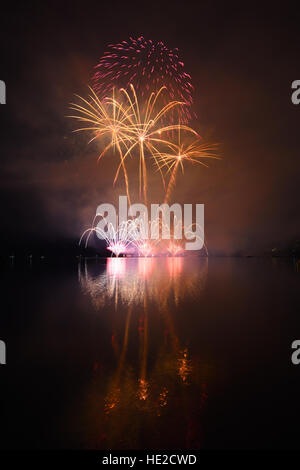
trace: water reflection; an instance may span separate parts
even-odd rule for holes
[[[208,261],[204,258],[194,263],[182,257],[169,257],[165,258],[107,258],[106,263],[106,269],[102,270],[102,266],[98,268],[101,272],[97,272],[90,268],[87,261],[83,266],[79,265],[78,275],[80,283],[84,291],[90,295],[96,308],[104,308],[110,300],[114,300],[117,309],[118,303],[139,305],[150,300],[155,301],[158,306],[165,305],[169,300],[173,299],[176,305],[186,296],[192,296],[196,289],[198,293],[203,291],[206,282]]]
[[[184,337],[179,332],[176,318],[183,300],[196,294],[198,301],[206,283],[208,263],[207,259],[196,260],[194,265],[190,259],[170,258],[108,258],[105,266],[86,263],[78,267],[79,281],[84,292],[90,296],[95,308],[110,315],[111,335],[111,350],[115,357],[115,365],[111,367],[95,362],[93,380],[87,393],[84,421],[88,420],[86,440],[86,446],[93,448],[173,448],[202,447],[201,415],[207,398],[207,387],[208,367],[198,358],[193,357]]]

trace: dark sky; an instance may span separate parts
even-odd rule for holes
[[[48,243],[77,242],[81,232],[90,222],[99,203],[114,201],[114,195],[123,192],[118,186],[115,192],[112,187],[113,169],[109,160],[97,167],[95,147],[87,145],[87,136],[72,133],[75,124],[66,118],[74,93],[85,94],[93,67],[106,49],[107,44],[142,35],[151,39],[165,42],[170,48],[178,47],[195,86],[195,105],[199,120],[193,124],[205,138],[220,143],[221,161],[213,162],[208,169],[191,167],[178,182],[175,199],[179,202],[205,203],[206,240],[210,249],[219,253],[256,252],[289,243],[300,238],[299,203],[299,146],[300,106],[291,104],[291,82],[300,78],[300,16],[288,2],[282,3],[280,8],[263,2],[233,5],[227,2],[138,2],[107,2],[48,1],[42,2],[23,2],[23,6],[13,6],[5,14],[1,5],[1,58],[0,79],[7,83],[7,105],[0,106],[1,136],[1,243],[10,250],[15,246],[30,243],[40,246]]]

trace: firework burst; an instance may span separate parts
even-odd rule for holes
[[[128,135],[128,127],[126,122],[129,116],[128,114],[129,110],[124,108],[121,104],[116,101],[114,97],[114,90],[111,101],[101,102],[93,90],[90,88],[91,93],[88,100],[80,96],[76,95],[80,103],[71,103],[70,109],[78,114],[69,116],[70,117],[84,123],[86,127],[77,128],[74,132],[85,131],[91,132],[93,136],[90,140],[89,143],[97,139],[101,140],[101,138],[109,137],[109,142],[98,157],[98,162],[110,149],[114,154],[116,150],[119,155],[124,176],[128,200],[130,201],[129,184],[127,170],[123,160],[123,149],[128,149],[128,145],[132,140],[130,135]],[[118,170],[114,182],[115,183],[119,172]]]
[[[130,92],[122,88],[120,96],[116,97],[114,91],[111,97],[102,102],[92,90],[88,100],[78,96],[80,103],[72,103],[71,107],[77,114],[70,117],[85,123],[86,127],[81,127],[75,131],[91,131],[93,135],[90,142],[110,135],[109,142],[98,157],[98,161],[110,150],[119,152],[120,162],[115,175],[114,184],[117,180],[121,169],[124,175],[126,186],[127,196],[130,202],[128,174],[126,167],[126,160],[137,151],[139,156],[139,195],[143,194],[144,200],[147,204],[147,174],[146,153],[153,158],[156,165],[161,174],[162,180],[164,185],[164,178],[158,160],[164,155],[167,163],[168,153],[162,154],[158,148],[162,146],[173,146],[169,139],[170,132],[178,130],[187,132],[198,136],[197,132],[188,126],[177,124],[164,124],[163,119],[169,117],[172,110],[185,104],[183,102],[172,100],[161,106],[160,98],[167,87],[160,88],[158,92],[151,92],[147,100],[140,102],[134,86],[130,84]]]
[[[79,102],[71,104],[71,109],[76,112],[71,117],[84,124],[73,132],[86,131],[91,134],[90,142],[97,141],[101,147],[98,162],[106,155],[116,166],[113,184],[118,180],[120,173],[124,176],[127,196],[130,206],[132,186],[131,178],[137,181],[139,198],[148,206],[148,170],[154,167],[160,175],[165,193],[164,204],[168,203],[177,180],[179,169],[184,173],[185,164],[199,164],[207,168],[206,159],[219,159],[216,153],[216,144],[204,143],[197,132],[186,124],[191,117],[192,87],[189,76],[184,70],[184,63],[179,59],[178,50],[169,50],[162,42],[154,43],[141,37],[109,46],[109,51],[104,54],[96,68],[88,98],[77,96]],[[80,244],[84,238],[87,245],[93,232],[106,241],[107,249],[117,257],[123,254],[138,254],[145,257],[155,254],[157,245],[172,256],[180,255],[185,249],[177,242],[176,219],[174,225],[173,239],[168,246],[163,235],[164,223],[164,216],[155,218],[159,235],[154,242],[145,235],[149,230],[148,221],[144,221],[144,235],[141,231],[141,221],[130,219],[116,228],[110,223],[104,232],[95,224],[83,233]],[[194,235],[192,223],[186,234],[187,239],[192,239]],[[133,161],[130,170],[136,166],[134,171],[128,171],[129,161]],[[201,233],[200,242],[205,237]]]
[[[139,189],[140,197],[143,187],[143,192],[144,202],[147,203],[147,167],[145,157],[145,151],[148,151],[160,171],[160,167],[155,156],[160,155],[157,147],[163,145],[171,145],[167,137],[171,131],[182,129],[187,132],[197,135],[196,131],[185,125],[173,124],[163,125],[163,117],[169,117],[171,110],[185,103],[176,100],[170,101],[161,108],[158,104],[160,96],[166,88],[164,85],[157,93],[152,92],[146,102],[145,106],[141,105],[133,85],[130,85],[131,94],[124,89],[120,90],[125,96],[131,112],[128,112],[128,132],[130,137],[133,142],[124,155],[123,160],[135,149],[139,149],[139,180],[140,184]],[[162,138],[163,135],[167,135],[166,138]],[[164,185],[164,179],[162,174],[163,183]],[[119,107],[118,103],[114,104]]]
[[[148,94],[152,89],[155,93],[165,84],[168,89],[168,95],[167,100],[178,100],[184,102],[187,106],[178,109],[179,115],[182,121],[186,123],[196,115],[190,110],[193,103],[193,88],[191,77],[184,69],[184,62],[180,59],[178,49],[169,49],[162,41],[156,42],[151,40],[147,40],[142,36],[137,39],[131,38],[127,41],[123,41],[116,44],[110,44],[106,53],[100,58],[99,62],[95,68],[95,72],[92,78],[94,89],[101,100],[110,95],[113,88],[123,88],[128,90],[131,83],[142,97]],[[175,114],[172,114],[171,118],[175,119]]]
[[[117,228],[111,223],[106,223],[107,230],[105,230],[96,225],[97,218],[101,218],[105,219],[102,215],[98,214],[94,219],[92,226],[83,232],[79,241],[79,246],[85,238],[85,247],[87,247],[92,234],[96,234],[97,236],[105,241],[107,250],[108,250],[117,257],[122,254],[126,254],[129,250],[132,243],[133,243],[134,237],[133,231],[130,228],[131,220],[117,224]]]
[[[170,174],[165,196],[165,204],[169,201],[172,191],[175,187],[178,169],[181,169],[183,175],[184,173],[184,165],[188,163],[201,165],[207,168],[208,166],[205,160],[210,159],[220,159],[216,152],[218,145],[216,144],[203,143],[201,138],[198,135],[197,139],[190,143],[182,142],[181,127],[182,126],[178,125],[178,144],[171,142],[168,145],[168,151],[158,153],[155,157],[160,171],[166,169],[167,174]]]

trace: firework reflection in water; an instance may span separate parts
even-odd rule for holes
[[[84,264],[79,264],[78,276],[82,289],[91,296],[95,308],[103,308],[109,302],[113,301],[117,303],[121,302],[126,305],[143,306],[145,297],[158,306],[165,302],[172,301],[176,304],[186,296],[192,296],[195,290],[203,290],[206,282],[208,262],[208,258],[189,258],[177,257],[155,258],[106,258],[106,269],[97,275],[93,275],[86,260]],[[190,268],[194,264],[198,264],[197,269]]]
[[[191,355],[191,351],[183,339],[176,321],[176,315],[187,296],[199,295],[205,288],[208,264],[207,258],[178,258],[107,258],[106,265],[97,263],[93,265],[86,262],[78,267],[79,281],[85,293],[90,296],[97,311],[106,312],[110,304],[110,319],[112,331],[112,351],[116,359],[116,367],[101,373],[97,367],[87,400],[90,419],[89,428],[94,429],[87,446],[102,448],[139,448],[140,437],[146,426],[148,435],[153,439],[152,445],[161,445],[168,434],[163,431],[170,413],[176,409],[175,417],[178,427],[178,438],[183,439],[186,447],[202,447],[201,421],[195,425],[194,413],[196,409],[200,419],[207,400],[207,383],[210,373],[209,367]],[[155,442],[155,436],[159,436],[162,431],[159,443]],[[129,433],[125,431],[129,426],[133,431]],[[135,347],[137,352],[132,356]]]

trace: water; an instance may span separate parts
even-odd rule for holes
[[[292,260],[266,259],[143,258],[137,259],[84,260],[78,265],[52,267],[46,262],[21,269],[15,267],[1,272],[3,310],[0,319],[0,336],[7,344],[7,365],[0,368],[1,390],[1,448],[147,449],[289,448],[298,447],[298,416],[300,405],[300,368],[291,363],[291,342],[300,338],[299,298],[299,274]]]

